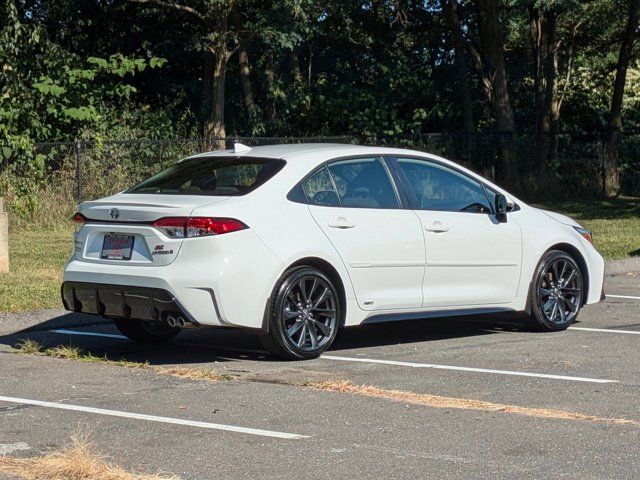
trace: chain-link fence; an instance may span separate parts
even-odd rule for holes
[[[45,164],[46,171],[59,176],[64,176],[69,188],[73,188],[77,200],[100,197],[119,191],[136,183],[181,159],[197,153],[233,148],[233,144],[237,142],[250,146],[256,146],[289,143],[315,143],[319,142],[342,143],[354,143],[354,137],[242,137],[153,140],[142,139],[136,140],[85,141],[69,142],[48,142],[36,144],[33,150],[34,159]]]
[[[605,135],[600,133],[588,134],[559,134],[553,138],[556,143],[553,153],[545,163],[546,175],[541,179],[536,139],[530,135],[509,135],[508,139],[497,133],[464,134],[450,133],[426,133],[408,137],[356,137],[348,136],[326,137],[241,137],[153,140],[152,139],[37,143],[34,147],[27,160],[41,165],[54,186],[79,200],[101,197],[129,187],[181,158],[201,152],[232,148],[235,141],[251,146],[287,143],[310,143],[319,142],[373,144],[411,148],[437,154],[456,161],[491,179],[500,179],[501,151],[507,142],[513,156],[521,189],[532,196],[564,197],[593,196],[603,192]],[[640,195],[640,134],[627,134],[619,137],[622,192],[628,195]]]
[[[587,133],[561,133],[537,139],[531,134],[476,133],[472,134],[452,133],[427,133],[405,138],[368,138],[366,143],[411,148],[439,155],[457,162],[489,178],[501,182],[501,156],[508,147],[516,170],[517,185],[511,187],[526,198],[579,198],[603,195],[606,170],[606,145],[609,137],[606,132]],[[640,133],[626,133],[616,136],[622,195],[640,196]],[[542,167],[538,144],[545,141],[549,149],[544,156],[544,162]]]

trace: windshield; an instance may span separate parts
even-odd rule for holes
[[[222,196],[236,196],[243,195],[257,188],[276,174],[285,164],[284,160],[266,158],[234,157],[201,157],[188,159],[175,164],[128,190],[124,193],[165,194],[203,195]]]

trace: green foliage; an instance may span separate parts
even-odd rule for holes
[[[154,3],[71,0],[42,2],[0,1],[0,168],[9,165],[20,212],[33,211],[37,202],[30,192],[52,172],[42,165],[58,165],[31,153],[34,142],[84,139],[149,138],[158,139],[200,135],[212,112],[213,61],[221,55],[227,57],[225,112],[226,132],[232,135],[296,136],[323,135],[355,135],[366,141],[411,145],[426,132],[461,132],[463,125],[460,89],[452,35],[443,14],[440,0],[348,0],[327,3],[316,0],[183,0]],[[562,132],[593,132],[606,129],[621,38],[630,0],[498,0],[500,26],[505,42],[508,84],[518,138],[533,137],[536,127],[530,8],[556,14],[558,94],[562,100],[558,129]],[[464,45],[463,60],[471,93],[471,108],[477,132],[496,130],[494,106],[489,102],[479,73],[487,68],[473,60],[473,47],[483,56],[477,1],[457,0],[457,9]],[[628,73],[623,112],[625,131],[640,131],[640,69],[637,58],[640,47],[636,44]],[[568,178],[571,185],[583,185],[592,172],[576,173],[571,155],[592,156],[592,140],[549,163],[555,178]],[[639,165],[633,144],[622,147],[621,168],[626,193],[637,194]],[[237,59],[240,45],[247,48],[254,109],[247,110]],[[483,157],[473,165],[480,170],[496,165],[496,151]],[[523,150],[518,162],[530,180],[531,152]],[[0,195],[8,189],[0,178]]]
[[[147,59],[131,57],[119,53],[103,58],[92,56],[82,57],[63,48],[52,41],[43,25],[36,22],[27,23],[19,17],[13,1],[5,0],[2,5],[3,23],[0,33],[0,62],[2,66],[0,88],[0,165],[5,167],[0,182],[0,195],[9,194],[13,197],[12,210],[20,216],[26,217],[35,211],[42,184],[52,173],[45,155],[32,153],[35,142],[47,140],[68,140],[111,136],[115,131],[124,136],[131,136],[140,127],[151,126],[156,131],[159,125],[165,132],[172,132],[171,121],[160,113],[149,114],[147,106],[138,103],[136,98],[137,88],[128,81],[146,69],[160,69],[166,64],[166,59],[155,57]]]

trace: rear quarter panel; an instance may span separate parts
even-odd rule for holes
[[[228,217],[236,218],[247,224],[269,254],[263,253],[257,256],[253,252],[238,250],[230,260],[226,274],[217,279],[220,295],[218,300],[226,318],[231,323],[237,324],[241,317],[242,326],[261,327],[266,304],[278,280],[289,267],[302,259],[311,257],[321,259],[332,265],[340,276],[344,288],[347,305],[355,297],[351,283],[343,263],[334,248],[312,218],[307,205],[290,201],[286,197],[288,192],[304,174],[290,178],[278,179],[279,173],[274,182],[268,182],[257,190],[245,196],[233,198],[226,202],[196,209],[192,215]],[[360,317],[356,315],[347,317],[354,322],[359,323]],[[252,289],[244,295],[249,281]]]

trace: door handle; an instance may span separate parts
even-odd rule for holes
[[[443,224],[439,221],[434,221],[431,225],[427,226],[424,227],[426,231],[432,232],[439,233],[447,232],[450,228]]]
[[[345,229],[353,228],[356,226],[355,223],[349,221],[347,218],[343,217],[338,217],[338,218],[329,222],[328,226],[332,228]]]

